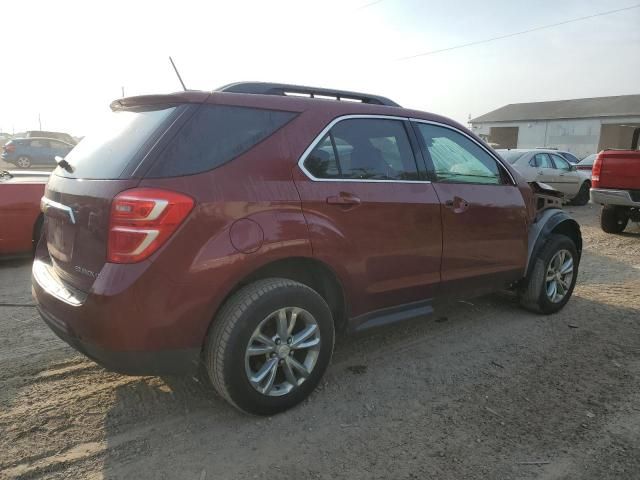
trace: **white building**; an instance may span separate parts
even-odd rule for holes
[[[640,94],[619,96],[514,104],[510,104],[470,120],[472,130],[497,148],[521,148],[552,147],[572,152],[580,158],[607,148],[630,148],[634,128],[640,127]]]

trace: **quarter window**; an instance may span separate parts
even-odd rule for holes
[[[175,136],[169,146],[163,151],[149,173],[150,177],[165,177],[186,175],[198,173],[213,169],[234,159],[274,133],[278,129],[295,117],[296,113],[253,108],[218,105],[204,105]]]
[[[496,161],[483,149],[465,136],[451,129],[429,124],[418,123],[417,128],[424,141],[429,156],[433,165],[437,181],[441,182],[458,183],[499,184],[503,183],[503,177],[502,172]]]
[[[394,119],[368,119],[348,119],[337,123],[315,148],[303,163],[305,167],[315,178],[333,178],[367,180],[420,180],[414,157],[403,122]]]

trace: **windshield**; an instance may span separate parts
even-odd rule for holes
[[[92,130],[65,158],[71,167],[70,171],[59,167],[54,171],[56,175],[71,178],[96,179],[114,179],[120,176],[147,140],[155,133],[158,128],[174,111],[176,107],[164,107],[153,109],[147,107],[143,110],[126,110],[111,112],[97,123]]]
[[[496,150],[499,155],[506,161],[511,164],[513,164],[525,154],[526,152],[514,150]]]

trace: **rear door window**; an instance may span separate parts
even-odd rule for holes
[[[188,175],[202,172],[213,169],[234,159],[274,133],[278,129],[295,117],[297,113],[243,107],[216,105],[203,105],[181,129],[155,162],[147,176],[152,177],[166,177]]]
[[[415,160],[404,125],[399,120],[365,118],[367,119],[347,119],[336,124],[305,160],[304,168],[316,178],[325,179],[335,178],[365,180],[420,180]]]
[[[546,153],[536,153],[530,162],[530,166],[538,168],[554,168],[554,167],[548,154]]]
[[[72,168],[72,172],[59,167],[53,172],[57,175],[71,178],[94,179],[118,179],[141,148],[175,111],[176,107],[165,107],[133,109],[111,112],[99,122],[94,128],[65,158]]]

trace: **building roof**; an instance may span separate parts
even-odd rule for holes
[[[471,123],[518,121],[540,120],[586,118],[632,116],[640,116],[640,94],[636,95],[629,95],[589,98],[540,102],[510,104],[480,116],[471,120]]]

